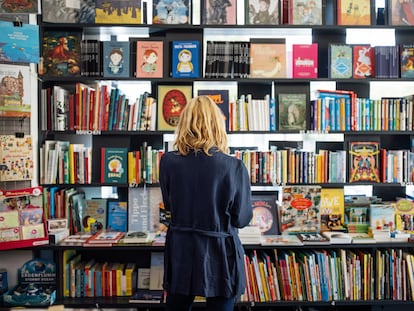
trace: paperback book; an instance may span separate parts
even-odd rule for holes
[[[123,201],[114,200],[110,200],[108,203],[107,216],[108,214],[107,221],[107,230],[115,232],[127,232],[127,220],[128,216],[127,211],[127,202]]]
[[[8,181],[31,180],[33,177],[33,152],[32,139],[30,135],[27,135],[21,138],[14,135],[0,135],[0,157],[1,161],[0,166],[0,181]]]
[[[414,233],[414,204],[412,200],[408,199],[400,199],[396,201],[395,210],[395,222],[396,230],[402,232],[406,232],[411,234]]]
[[[297,234],[298,239],[304,244],[302,245],[328,245],[331,243],[330,242],[329,238],[325,236],[320,233],[299,233],[301,234]]]
[[[116,232],[108,231],[104,230],[93,235],[89,238],[88,238],[83,246],[95,245],[98,246],[112,246],[113,244],[117,244],[122,238],[124,236],[124,232]]]
[[[284,130],[290,131],[293,130],[306,130],[307,126],[306,121],[306,115],[307,99],[306,94],[296,93],[286,94],[282,93],[278,95],[278,108],[279,110],[277,114],[279,118],[278,119],[278,129],[283,131]]]
[[[101,147],[101,183],[127,183],[127,165],[128,149],[121,147]]]
[[[344,188],[322,188],[321,193],[321,231],[346,231],[344,224],[344,207],[345,203],[344,196]]]
[[[221,25],[235,25],[237,18],[237,0],[224,0],[214,1],[206,0],[202,2],[202,24]]]
[[[302,79],[309,79],[318,77],[318,43],[314,43],[310,44],[292,44],[292,74],[293,78]]]
[[[371,21],[373,8],[373,2],[370,0],[351,0],[353,1],[345,0],[337,0],[337,25],[354,25],[352,26],[361,25],[371,25]]]

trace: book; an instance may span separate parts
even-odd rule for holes
[[[321,188],[321,231],[345,231],[346,229],[344,226],[344,207],[345,203],[344,194],[344,188]]]
[[[130,55],[129,42],[123,42],[111,39],[111,41],[103,41],[103,77],[110,77],[114,78],[119,77],[130,77]]]
[[[408,79],[414,78],[414,44],[402,44],[400,50],[400,70],[401,78],[410,78]]]
[[[367,233],[348,233],[352,240],[352,244],[367,244],[376,243],[376,240],[371,236]]]
[[[379,142],[349,142],[349,183],[360,182],[380,182],[380,149]]]
[[[142,24],[143,12],[142,13],[141,1],[127,2],[122,2],[120,3],[113,0],[97,0],[95,3],[95,24]]]
[[[278,130],[306,130],[307,126],[306,121],[306,115],[307,99],[306,94],[296,93],[298,94],[292,93],[291,94],[285,93],[279,93],[278,96]]]
[[[250,44],[250,78],[286,78],[287,73],[286,64],[286,46],[285,39],[251,39]]]
[[[86,207],[83,213],[82,224],[85,232],[95,232],[106,228],[107,212],[107,199],[99,198],[86,199]]]
[[[92,233],[86,233],[80,232],[82,233],[74,234],[70,235],[59,242],[59,245],[70,246],[82,246],[92,235]]]
[[[127,163],[128,149],[121,147],[101,147],[101,183],[127,183]]]
[[[298,234],[297,235],[298,239],[304,244],[302,245],[329,245],[330,243],[330,239],[324,236],[320,233],[300,233]]]
[[[275,0],[245,0],[245,17],[245,25],[278,25],[280,20],[279,17],[279,1]]]
[[[280,228],[281,233],[289,234],[304,233],[318,233],[320,230],[320,211],[321,187],[316,185],[315,186],[309,185],[302,185],[298,186],[286,186],[282,187],[281,197],[280,201],[281,205],[279,206]]]
[[[328,48],[328,60],[329,66],[328,73],[328,77],[333,79],[342,78],[351,78],[353,71],[353,55],[352,46],[343,44],[330,44]]]
[[[70,2],[64,1],[42,0],[42,12],[41,16],[43,22],[52,23],[78,23],[80,20],[80,5],[74,5]]]
[[[311,44],[292,44],[292,77],[299,79],[309,79],[318,77],[318,43],[313,43]]]
[[[389,20],[391,25],[396,26],[410,26],[414,25],[414,4],[412,1],[390,0],[388,6],[388,13]]]
[[[121,243],[130,244],[136,244],[151,245],[154,239],[155,235],[155,233],[148,232],[134,231],[127,231],[121,241]]]
[[[145,187],[138,188],[128,188],[128,231],[133,232],[139,232],[146,233],[150,231],[150,191]]]
[[[39,13],[38,1],[36,0],[29,0],[22,2],[14,3],[16,2],[10,1],[6,1],[2,0],[2,4],[0,7],[0,13],[5,13],[9,14],[14,13],[14,14],[19,13],[17,14],[26,13],[32,13],[36,14]]]
[[[349,233],[367,233],[369,228],[370,222],[370,212],[369,210],[371,202],[370,198],[363,196],[359,197],[358,196],[354,197],[345,197],[344,218],[344,223]]]
[[[31,85],[30,66],[25,65],[0,64],[0,85],[1,83],[0,92],[0,117],[10,117],[31,118],[31,102],[30,98],[31,90]]]
[[[152,11],[152,24],[190,24],[191,22],[191,4],[190,0],[172,0],[168,1],[158,0],[153,0],[152,3],[153,6]]]
[[[109,245],[116,244],[121,240],[124,235],[124,232],[103,230],[103,231],[98,232],[87,239],[85,243],[84,246],[86,246],[85,244],[98,244],[102,246],[105,245]]]
[[[218,1],[202,1],[202,24],[219,25],[235,25],[237,21],[237,0],[220,0]]]
[[[163,78],[163,50],[164,42],[161,40],[137,40],[136,43],[136,78]]]
[[[414,233],[414,204],[412,200],[408,199],[398,199],[395,206],[395,226],[397,231],[402,232],[406,232],[411,234]]]
[[[289,16],[289,25],[322,25],[323,23],[322,16],[323,18],[322,6],[323,8],[322,0],[291,0],[289,4],[290,5],[289,10],[290,15]]]
[[[42,52],[43,62],[39,71],[40,75],[59,77],[81,76],[81,41],[82,35],[81,31],[59,31],[47,30],[43,32],[42,41]]]
[[[277,212],[277,205],[276,207],[277,196],[267,195],[261,195],[253,194],[251,198],[253,210],[253,216],[251,221],[249,225],[254,226],[258,226],[262,235],[275,235],[279,233],[278,225]]]
[[[345,232],[329,231],[325,231],[321,233],[323,236],[328,238],[331,245],[332,244],[348,244],[352,242],[352,238],[349,234]]]
[[[191,41],[173,41],[171,47],[172,51],[171,56],[172,54],[172,66],[171,70],[173,78],[200,78],[200,42],[195,40]]]
[[[159,85],[158,87],[157,112],[158,116],[157,121],[157,129],[160,131],[173,131],[178,123],[179,117],[183,109],[192,97],[192,87],[189,85]]]
[[[379,231],[384,230],[388,231],[388,238],[390,232],[392,232],[396,229],[395,222],[395,203],[371,203],[369,208],[370,214],[370,218],[369,218],[371,230],[374,231]]]
[[[164,263],[164,253],[162,252],[151,252],[150,265],[150,278],[149,289],[152,290],[163,290],[162,283],[163,285]]]
[[[351,1],[343,0],[337,0],[337,25],[371,25],[372,13],[373,8],[371,0],[355,0]]]
[[[129,299],[129,303],[144,303],[142,304],[151,303],[161,303],[161,302],[163,295],[163,290],[148,290],[140,288],[138,288],[135,292]]]
[[[353,78],[357,79],[366,78],[371,78],[375,77],[375,48],[368,45],[353,45]]]
[[[285,246],[296,245],[303,245],[303,244],[296,235],[293,235],[281,234],[279,235],[263,235],[260,240],[260,244],[263,246],[282,246],[287,245]]]
[[[127,207],[127,202],[123,201],[113,200],[109,200],[107,208],[107,230],[115,232],[127,232],[127,220],[128,216]]]
[[[15,135],[0,135],[0,157],[1,161],[0,166],[0,181],[8,181],[31,180],[33,177],[33,153],[32,138],[29,134],[22,137],[18,137]]]
[[[217,89],[213,90],[207,89],[199,89],[197,94],[200,95],[206,95],[210,97],[218,106],[221,110],[225,118],[226,126],[226,131],[229,131],[230,118],[229,103],[230,105],[229,98],[229,90],[225,89]]]

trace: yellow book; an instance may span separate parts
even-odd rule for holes
[[[344,197],[344,188],[321,188],[321,231],[342,231],[345,229],[344,224],[344,204],[345,206]]]
[[[128,263],[125,268],[125,280],[126,278],[125,285],[125,296],[131,296],[133,293],[133,286],[134,288],[133,280],[133,276],[135,272],[136,268],[136,264],[132,263]]]
[[[128,154],[128,183],[131,184],[137,184],[136,175],[136,164],[135,151],[129,151]]]
[[[75,178],[74,161],[74,146],[75,145],[71,144],[69,146],[69,180],[71,184],[74,184],[75,182]]]
[[[75,250],[67,249],[69,250],[64,250],[63,255],[63,263],[62,261],[63,267],[62,265],[63,273],[63,293],[64,297],[70,297],[70,288],[71,282],[70,275],[71,265],[71,261],[73,260],[76,255],[76,250]]]
[[[258,262],[259,265],[260,277],[264,294],[265,301],[270,301],[270,295],[268,286],[267,277],[264,270],[264,263],[260,261],[261,262]]]
[[[120,263],[116,268],[116,296],[122,296],[122,278],[123,272],[125,265],[126,264]]]

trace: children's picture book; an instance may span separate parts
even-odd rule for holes
[[[346,229],[344,226],[344,203],[345,205],[344,196],[344,188],[321,188],[321,231],[345,231]]]
[[[375,48],[368,45],[353,45],[353,78],[357,79],[370,78],[375,77]]]
[[[229,107],[229,90],[225,89],[218,89],[214,90],[206,89],[199,89],[198,91],[198,95],[206,95],[210,97],[218,106],[222,111],[224,116],[225,116],[226,127],[226,131],[229,131],[229,121],[230,116]]]
[[[389,13],[388,17],[391,25],[396,26],[410,26],[414,25],[414,2],[410,0],[390,0],[388,6]]]
[[[2,30],[0,33],[0,60],[2,61],[22,63],[39,63],[39,28],[37,25],[27,24],[23,24],[19,27],[14,26],[13,22],[0,21],[0,27]]]
[[[282,234],[278,235],[263,235],[260,240],[261,240],[261,245],[264,246],[281,246],[286,245],[284,246],[297,245],[303,245],[303,244],[296,235],[293,235]]]
[[[301,185],[303,186],[283,186],[281,194],[281,205],[279,206],[280,230],[282,234],[311,233],[318,233],[320,230],[320,214],[321,192],[321,187],[319,186]]]
[[[191,24],[191,9],[190,0],[153,0],[152,19],[152,24]]]
[[[275,235],[279,234],[278,222],[277,215],[277,207],[276,203],[277,199],[277,196],[267,195],[259,195],[253,194],[251,199],[252,203],[253,211],[253,216],[251,221],[249,225],[254,226],[258,226],[262,235]]]
[[[113,200],[109,200],[107,208],[107,231],[127,232],[127,220],[128,216],[127,211],[127,202],[125,201]]]
[[[349,143],[349,183],[360,182],[380,182],[380,146],[379,142],[363,142],[365,141],[355,142],[353,141]]]
[[[164,42],[161,40],[138,40],[136,43],[137,52],[136,53],[136,78],[163,78],[163,50]]]
[[[286,46],[285,39],[274,39],[270,40],[262,39],[252,39],[250,43],[250,78],[286,78],[287,71],[286,66]]]
[[[120,147],[101,147],[101,183],[127,183],[127,164],[128,148]]]
[[[323,22],[322,17],[323,16],[322,11],[322,0],[290,0],[290,9],[289,24],[294,25],[322,25]]]
[[[325,236],[320,233],[298,233],[297,236],[299,240],[304,244],[302,245],[328,245],[331,243],[330,242],[329,238]]]
[[[12,117],[31,118],[31,102],[30,98],[31,92],[31,85],[30,66],[25,65],[0,64],[0,117]]]
[[[401,78],[407,78],[411,79],[414,78],[414,44],[403,44],[402,46],[401,44],[400,55],[400,60]]]
[[[103,77],[130,77],[130,55],[129,42],[114,41],[103,41]]]
[[[332,244],[350,244],[352,241],[352,237],[346,232],[329,231],[326,231],[322,232],[322,234],[323,236],[328,238],[331,245]]]
[[[172,41],[172,66],[171,70],[173,78],[200,78],[200,41]]]
[[[392,233],[395,229],[395,203],[372,203],[369,208],[370,212],[370,226],[372,230],[386,230]]]
[[[8,181],[31,180],[33,177],[33,170],[34,166],[33,161],[33,151],[32,138],[29,134],[22,137],[18,137],[15,135],[0,135],[0,181]]]
[[[348,45],[340,44],[330,44],[329,47],[328,64],[329,62],[328,76],[333,79],[340,78],[351,78],[353,71],[353,55],[352,46]]]
[[[20,210],[19,217],[20,215],[20,224],[24,226],[31,225],[35,225],[42,224],[43,222],[43,208],[41,207],[27,207],[27,205],[24,209]],[[24,200],[26,201],[29,199],[25,196]]]
[[[100,24],[142,24],[142,13],[141,1],[126,1],[104,0],[96,0],[95,5],[95,23]]]
[[[250,25],[278,25],[280,20],[279,17],[279,1],[275,0],[245,0],[245,24]]]
[[[235,25],[237,21],[237,0],[203,0],[202,3],[202,24],[221,25]]]
[[[157,128],[160,131],[173,131],[178,123],[179,117],[182,111],[186,105],[192,97],[192,85],[158,85],[158,96],[157,105],[158,103],[157,112],[158,114],[157,123],[158,121]]]
[[[305,130],[307,126],[306,121],[306,109],[307,105],[306,98],[306,94],[294,93],[289,94],[285,93],[280,93],[278,96],[278,106],[277,104],[279,110],[277,114],[279,118],[278,119],[278,130]]]
[[[395,227],[397,231],[410,233],[410,234],[414,233],[414,204],[412,200],[408,199],[398,199],[395,205]]]
[[[309,79],[318,77],[318,43],[313,43],[311,44],[292,44],[292,77],[299,79]]]
[[[0,13],[35,13],[35,14],[39,13],[38,0],[13,1],[11,0],[0,0]]]
[[[42,21],[50,23],[78,23],[80,15],[80,2],[74,3],[70,1],[60,0],[42,0]]]
[[[337,25],[371,25],[371,21],[373,8],[371,0],[337,0]]]
[[[59,77],[79,76],[81,72],[80,65],[81,67],[81,41],[82,35],[81,31],[48,31],[48,30],[43,33],[42,42],[42,52],[43,62],[40,62],[39,67],[39,75],[43,75]]]
[[[103,230],[91,236],[86,242],[88,244],[98,244],[100,245],[109,243],[114,244],[118,243],[120,239],[124,236],[124,232]]]
[[[43,208],[43,197],[42,195],[43,191],[43,187],[32,187],[30,188],[23,188],[11,190],[0,190],[0,211],[12,211],[16,210],[20,211],[27,208]]]
[[[344,223],[349,233],[367,233],[370,225],[370,209],[371,201],[369,197],[361,196],[356,196],[354,197],[345,197],[344,216]]]
[[[85,210],[83,213],[82,224],[84,232],[96,232],[100,230],[106,229],[107,225],[106,226],[107,214],[107,199],[101,198],[86,199],[86,205]]]

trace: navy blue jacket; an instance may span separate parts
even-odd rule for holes
[[[183,157],[176,152],[169,152],[163,155],[160,164],[160,182],[165,208],[171,211],[171,223],[168,230],[165,249],[164,262],[164,288],[170,293],[211,297],[219,296],[230,297],[241,295],[245,288],[244,260],[243,256],[244,251],[237,234],[237,229],[248,225],[252,217],[251,193],[249,176],[242,161],[217,151],[211,156],[207,156],[203,152],[193,153]]]

